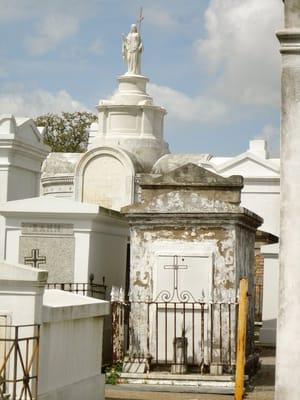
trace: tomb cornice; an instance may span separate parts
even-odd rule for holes
[[[188,182],[180,184],[176,183],[169,182],[159,183],[143,183],[143,182],[139,185],[144,189],[171,189],[178,190],[180,187],[180,190],[190,189],[194,190],[198,188],[202,190],[212,190],[223,191],[227,189],[233,191],[239,191],[244,187],[239,184],[229,186],[227,182],[227,184],[217,184],[213,186],[208,184],[204,182]]]
[[[88,220],[92,222],[97,221],[98,223],[107,222],[111,221],[112,218],[121,222],[126,222],[124,218],[121,214],[116,211],[115,215],[113,210],[106,209],[99,206],[95,206],[98,208],[98,212],[88,211],[74,211],[72,210],[68,211],[61,209],[57,208],[57,210],[46,211],[32,210],[3,210],[0,204],[0,215],[7,217],[17,217],[23,214],[26,219],[32,218],[35,219],[47,218],[51,217],[66,220]],[[45,196],[45,200],[49,200],[49,197]],[[58,199],[62,201],[64,199]]]
[[[300,52],[300,28],[286,28],[284,29],[276,32],[276,35],[281,45],[280,49],[280,53],[283,54],[299,54]]]
[[[142,188],[173,187],[177,187],[181,189],[185,187],[193,187],[207,188],[211,190],[216,188],[224,190],[224,188],[241,190],[243,187],[243,177],[239,175],[233,175],[226,178],[210,171],[192,162],[189,162],[164,174],[141,174],[139,178],[139,184]]]
[[[54,182],[57,186],[57,184],[73,184],[74,180],[74,175],[70,174],[65,174],[61,173],[63,174],[57,174],[54,176],[45,176],[41,178],[41,182],[43,185],[44,186],[49,186],[53,184]]]
[[[17,139],[14,137],[4,137],[6,138],[1,137],[0,144],[0,150],[5,150],[9,151],[11,150],[20,154],[28,156],[33,159],[39,160],[44,160],[47,155],[49,154],[51,148],[47,146],[49,150],[49,151],[45,151],[45,146],[37,147],[38,146],[33,146],[29,144]],[[14,136],[12,135],[4,135],[7,136]]]
[[[165,115],[167,114],[167,110],[163,107],[149,104],[118,104],[110,103],[112,104],[107,104],[103,103],[105,104],[100,104],[96,106],[97,110],[100,111],[108,111],[112,110],[113,111],[117,110],[132,111],[141,110],[145,109],[159,111]]]
[[[275,163],[272,159],[266,159],[259,157],[248,150],[247,152],[241,154],[224,162],[220,164],[215,164],[213,159],[206,165],[212,167],[213,167],[215,172],[219,174],[224,174],[232,169],[236,166],[242,165],[240,164],[247,161],[252,161],[262,167],[275,173],[280,174],[280,166]],[[246,175],[243,174],[244,180]]]
[[[74,191],[74,174],[67,174],[61,173],[63,174],[56,174],[53,176],[47,176],[49,175],[42,176],[40,180],[43,193],[43,195],[55,195],[64,193],[71,197],[73,195]]]
[[[68,221],[76,220],[77,221],[85,221],[88,223],[82,230],[89,231],[93,228],[93,224],[97,224],[102,227],[107,226],[113,221],[121,227],[125,227],[127,230],[128,224],[124,216],[117,211],[111,210],[94,204],[82,203],[73,200],[43,196],[43,197],[5,202],[0,204],[0,214],[8,218],[16,218],[31,219],[35,221],[38,219],[46,219],[50,218]]]
[[[245,185],[251,183],[249,184],[254,183],[260,185],[264,185],[267,183],[271,183],[278,184],[278,183],[280,180],[280,175],[276,176],[258,176],[260,177],[254,176],[250,176],[244,177],[244,183]]]
[[[124,213],[130,225],[139,226],[147,226],[151,225],[156,226],[181,227],[187,225],[199,226],[200,225],[215,226],[241,225],[250,229],[255,230],[263,223],[263,219],[254,213],[242,207],[241,206],[239,212],[216,212],[194,213],[142,213],[144,212],[136,213]]]

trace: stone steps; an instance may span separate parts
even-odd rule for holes
[[[139,390],[149,390],[166,391],[173,390],[183,392],[208,393],[225,394],[233,394],[235,385],[234,376],[230,375],[217,376],[215,375],[185,374],[175,374],[156,372],[144,373],[146,374],[136,373],[121,373],[119,381],[122,385],[128,389],[133,386],[135,387],[139,386]]]

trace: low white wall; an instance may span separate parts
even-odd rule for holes
[[[4,315],[9,315],[10,325],[40,324],[42,317],[42,304],[45,285],[47,281],[47,271],[35,269],[19,264],[14,265],[4,262],[0,264],[0,312]]]
[[[0,262],[0,322],[8,326],[0,328],[0,339],[9,339],[5,346],[2,340],[0,344],[0,370],[4,365],[6,379],[10,380],[14,380],[14,366],[16,361],[17,371],[17,378],[19,382],[16,386],[16,392],[18,399],[22,390],[23,369],[20,361],[21,355],[24,363],[26,359],[26,348],[27,342],[24,340],[19,341],[19,354],[15,357],[14,351],[10,352],[11,347],[16,334],[16,329],[11,325],[22,325],[18,327],[18,339],[29,338],[37,335],[37,328],[34,324],[41,324],[42,320],[42,307],[44,288],[47,281],[48,272],[17,264],[16,265]],[[33,347],[37,342],[34,340],[29,340],[28,345],[29,358],[33,352]],[[6,387],[7,393],[12,394],[14,389],[13,383],[9,382]],[[35,379],[31,381],[33,385],[32,389],[34,393]],[[8,357],[8,363],[4,360]],[[32,370],[29,374],[32,375]]]
[[[93,400],[104,399],[104,380],[101,374],[102,343],[103,335],[103,317],[109,313],[109,304],[110,303],[57,290],[46,290],[44,295],[43,322],[41,333],[39,390],[39,400],[80,400],[84,399]]]

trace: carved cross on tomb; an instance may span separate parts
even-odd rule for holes
[[[31,252],[31,256],[25,256],[24,259],[24,264],[29,265],[30,265],[34,268],[39,268],[40,264],[46,264],[46,257],[44,256],[40,256],[39,253],[39,249],[32,249]]]
[[[174,255],[173,258],[173,264],[171,265],[164,265],[164,269],[174,270],[173,271],[173,287],[176,292],[178,289],[178,274],[179,270],[184,270],[188,269],[188,265],[183,264],[179,264],[178,259],[180,258],[176,255]],[[184,258],[182,258],[182,261],[184,261]]]

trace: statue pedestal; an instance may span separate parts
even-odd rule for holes
[[[135,159],[144,171],[150,171],[154,163],[163,155],[169,152],[168,146],[163,139],[163,124],[166,111],[163,107],[155,105],[152,98],[146,93],[146,86],[149,81],[147,77],[140,75],[124,74],[118,78],[118,89],[114,95],[108,100],[100,100],[98,107],[98,129],[96,133],[93,132],[93,140],[90,142],[89,149],[106,146],[117,146],[134,155]]]
[[[145,104],[152,105],[153,101],[151,97],[146,93],[146,86],[149,81],[147,77],[140,75],[135,75],[125,74],[118,78],[119,85],[118,90],[114,95],[111,100],[116,104],[137,105]]]

